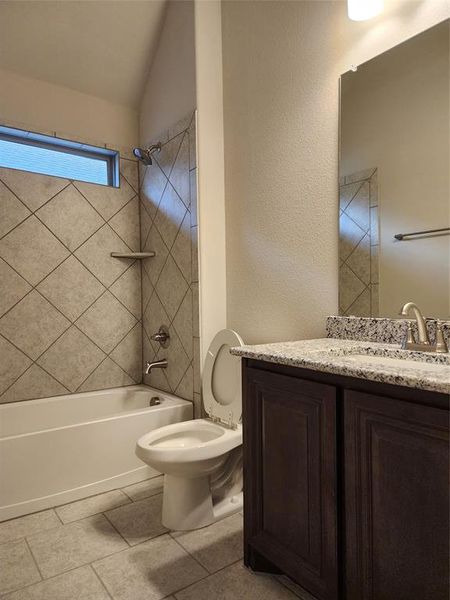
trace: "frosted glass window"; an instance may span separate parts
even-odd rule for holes
[[[0,166],[15,169],[103,185],[118,186],[118,171],[117,167],[118,153],[107,149],[84,145],[79,143],[4,127],[0,127]]]

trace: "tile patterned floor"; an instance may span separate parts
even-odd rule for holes
[[[286,578],[255,574],[244,568],[242,561],[242,515],[236,514],[206,528],[189,532],[168,531],[161,525],[162,477],[149,480],[52,509],[0,523],[0,600],[290,600],[311,598]]]

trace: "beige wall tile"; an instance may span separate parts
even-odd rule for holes
[[[22,298],[31,290],[31,286],[17,273],[4,261],[0,258],[0,286],[1,290],[0,297],[0,316],[1,316]]]
[[[81,392],[133,385],[135,382],[113,361],[108,356],[79,387],[76,391]]]
[[[32,364],[32,361],[24,354],[16,348],[13,345],[0,335],[0,356],[3,358],[0,362],[0,393],[3,393],[8,387],[12,385],[17,378]],[[0,401],[4,402],[3,397],[0,397]]]
[[[8,390],[0,398],[0,402],[16,402],[22,400],[28,400],[55,396],[59,395],[68,394],[70,391],[35,363],[21,376],[20,376]]]
[[[140,231],[139,208],[139,202],[137,196],[129,202],[115,215],[110,219],[109,223],[112,228],[130,248],[132,250],[137,252],[140,248]]]
[[[38,364],[57,379],[73,393],[80,385],[95,369],[104,358],[105,354],[80,331],[76,327],[72,326],[38,359]]]
[[[41,208],[36,213],[39,219],[44,222],[47,226],[54,234],[70,251],[74,251],[78,247],[91,235],[103,225],[104,221],[73,185],[69,185]]]
[[[14,169],[0,168],[0,178],[31,211],[35,211],[69,184],[68,180],[55,177],[31,173]]]
[[[57,311],[37,290],[33,290],[0,319],[0,333],[35,361],[70,325],[70,321]]]
[[[136,325],[136,318],[107,290],[76,322],[77,326],[96,344],[106,353],[110,353],[114,348],[127,334]]]
[[[34,286],[38,283],[69,255],[68,251],[63,245],[35,216],[31,216],[0,240],[0,256],[18,272],[24,278]]]
[[[71,255],[37,286],[38,291],[46,298],[68,318],[73,322],[105,291],[104,287],[81,263],[78,259]]]
[[[109,219],[123,207],[135,194],[135,192],[125,179],[121,179],[120,188],[116,188],[81,182],[73,182],[76,187],[90,203],[100,214],[105,220]]]
[[[28,208],[0,181],[0,238],[7,233],[31,214]]]

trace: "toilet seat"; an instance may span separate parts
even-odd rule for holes
[[[211,419],[234,429],[241,423],[242,410],[240,357],[231,355],[229,351],[231,347],[244,345],[242,338],[234,331],[230,329],[225,329],[218,332],[211,343],[206,356],[204,366],[202,387],[204,408]]]
[[[198,419],[165,426],[144,435],[138,440],[136,451],[137,455],[144,460],[150,458],[154,461],[159,461],[184,463],[194,460],[203,460],[222,455],[236,447],[242,443],[242,427],[240,426],[235,430],[228,429],[207,419]]]

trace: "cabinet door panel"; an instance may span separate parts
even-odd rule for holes
[[[346,390],[344,403],[345,439],[345,491],[347,600],[448,600],[449,525],[448,520],[448,412],[443,410]]]
[[[244,403],[245,505],[245,542],[319,598],[329,600],[337,597],[336,525],[336,468],[335,387],[253,369],[246,369],[246,399]]]

